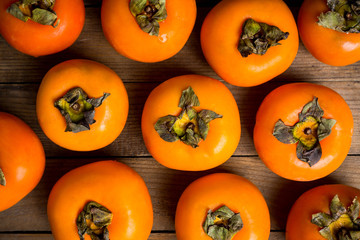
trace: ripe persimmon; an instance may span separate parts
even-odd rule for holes
[[[153,220],[152,204],[148,190],[142,178],[132,169],[124,164],[114,161],[101,161],[82,166],[72,170],[59,179],[51,191],[48,202],[47,211],[52,233],[56,240],[79,240],[81,236],[87,239],[101,239],[144,240],[148,239],[152,228]]]
[[[219,165],[228,160],[237,147],[239,142],[241,129],[240,124],[240,118],[237,105],[233,96],[226,86],[219,81],[208,77],[197,75],[184,75],[167,80],[155,88],[150,94],[144,106],[141,123],[143,137],[146,146],[151,155],[160,163],[165,166],[173,169],[195,171],[210,169]]]
[[[66,61],[55,66],[46,74],[42,81],[38,91],[36,106],[38,120],[41,127],[45,134],[55,143],[67,149],[79,151],[88,151],[98,149],[106,146],[115,140],[119,135],[124,127],[128,113],[128,98],[126,90],[121,80],[116,73],[109,68],[99,63],[88,60],[77,60]]]
[[[204,20],[201,31],[201,44],[204,55],[208,63],[221,78],[231,84],[238,86],[246,87],[258,85],[270,80],[282,73],[291,65],[297,53],[298,47],[298,33],[295,21],[291,12],[285,3],[281,0],[223,0],[218,3],[209,13]]]
[[[27,1],[21,0],[2,0],[0,3],[0,33],[9,44],[20,52],[36,57],[56,53],[65,49],[72,45],[76,40],[80,34],[84,24],[85,18],[85,9],[83,0],[46,0]]]
[[[265,97],[257,113],[254,131],[254,143],[259,156],[268,168],[280,176],[289,179],[299,181],[309,181],[321,178],[329,174],[334,171],[339,167],[346,157],[350,148],[353,130],[353,119],[351,111],[344,99],[338,93],[327,87],[309,83],[294,83],[284,85],[274,90]]]
[[[305,239],[317,240],[358,239],[360,235],[359,226],[359,206],[360,190],[356,188],[340,184],[334,184],[332,185],[322,185],[309,190],[300,196],[293,205],[287,219],[286,230],[286,240],[301,240]]]
[[[229,239],[236,240],[249,239],[268,240],[270,232],[270,220],[269,211],[266,202],[258,188],[245,178],[234,174],[226,173],[215,173],[198,179],[189,185],[182,194],[177,205],[175,220],[176,235],[178,240],[209,240],[214,239],[229,240]]]
[[[356,62],[360,60],[360,5],[358,1],[337,1],[315,0],[304,0],[299,12],[298,19],[298,26],[301,39],[308,51],[318,60],[326,64],[336,66],[345,66]],[[332,20],[337,20],[337,23]]]
[[[158,62],[167,59],[171,57],[180,51],[187,41],[194,26],[196,17],[196,4],[195,0],[154,0],[150,1],[144,0],[102,0],[101,16],[102,26],[106,38],[116,51],[124,56],[137,61],[146,62]]]
[[[0,211],[6,210],[18,202],[34,189],[39,182],[43,174],[45,166],[45,155],[43,147],[38,137],[28,125],[18,118],[8,113],[0,112],[0,186]]]

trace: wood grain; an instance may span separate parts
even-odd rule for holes
[[[45,173],[39,185],[28,196],[11,208],[0,213],[0,240],[48,240],[52,239],[46,213],[47,199],[52,187],[61,176],[70,170],[88,163],[105,159],[113,159],[123,162],[136,170],[144,179],[149,189],[154,208],[154,225],[150,240],[175,240],[174,227],[174,216],[178,199],[188,184],[200,177],[214,172],[230,172],[246,177],[256,185],[264,195],[270,210],[272,231],[269,240],[285,239],[285,228],[287,215],[294,201],[304,192],[313,187],[325,184],[340,183],[360,188],[359,166],[360,156],[360,133],[358,129],[360,125],[360,62],[344,67],[335,67],[326,65],[314,59],[301,42],[297,56],[289,69],[278,77],[260,86],[249,88],[241,88],[226,84],[236,99],[241,117],[242,131],[241,140],[233,156],[224,164],[214,169],[201,172],[185,172],[168,169],[157,163],[149,154],[142,140],[140,124],[142,109],[148,95],[158,84],[172,77],[187,74],[201,74],[221,80],[207,63],[203,55],[200,44],[201,25],[206,15],[220,0],[197,0],[198,14],[194,29],[188,41],[182,50],[172,58],[159,63],[147,64],[133,61],[120,55],[112,48],[103,35],[100,20],[101,0],[85,0],[86,12],[86,20],[84,28],[78,40],[67,50],[53,55],[35,58],[18,52],[8,45],[4,39],[0,36],[0,111],[5,111],[16,115],[28,123],[40,138],[46,151],[47,163]],[[258,157],[253,145],[252,134],[257,109],[265,96],[272,90],[283,84],[300,81],[312,82],[330,87],[340,93],[350,106],[354,117],[354,131],[353,140],[349,155],[341,167],[329,176],[317,181],[303,183],[284,180],[268,170]],[[74,152],[61,148],[50,141],[44,134],[37,123],[35,106],[37,89],[43,77],[50,68],[63,61],[78,58],[90,59],[104,64],[113,69],[124,81],[130,99],[130,109],[127,123],[121,135],[109,146],[93,152]],[[285,0],[296,17],[302,0]]]

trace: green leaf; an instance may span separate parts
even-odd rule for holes
[[[318,98],[314,96],[313,100],[305,105],[302,110],[300,114],[299,112],[299,121],[303,121],[306,117],[311,116],[315,118],[319,121],[320,121],[322,116],[324,115],[324,111],[321,108],[318,102]]]
[[[355,221],[359,216],[360,206],[359,202],[357,198],[357,196],[355,196],[355,197],[352,202],[352,203],[348,209],[347,212],[350,217],[353,220],[351,221]]]
[[[6,181],[5,176],[1,168],[0,169],[0,185],[5,186],[6,186]]]
[[[321,118],[321,122],[319,124],[317,132],[319,142],[325,138],[330,135],[332,128],[335,124],[336,122],[337,121],[333,119],[329,119]]]
[[[339,217],[345,213],[346,213],[346,209],[340,200],[338,196],[339,195],[335,195],[330,204],[330,209],[331,215],[335,220],[339,218]]]
[[[180,99],[178,107],[182,108],[186,108],[194,106],[200,106],[200,103],[198,98],[191,86],[190,86],[185,90],[183,91]]]
[[[29,16],[25,16],[21,11],[19,7],[16,3],[12,3],[14,4],[11,4],[9,8],[8,7],[7,12],[14,16],[15,17],[25,22],[29,20],[30,18]]]
[[[325,213],[321,212],[319,213],[313,214],[312,217],[311,222],[322,228],[325,227],[329,226],[332,222],[333,220],[331,216]]]
[[[356,240],[360,239],[360,231],[349,231],[350,235],[352,240]]]
[[[163,117],[162,117],[156,122],[154,127],[157,132],[162,139],[168,142],[174,142],[178,140],[179,138],[177,135],[172,132],[172,128],[174,124],[178,118],[174,116],[170,115],[168,115]]]
[[[346,24],[346,21],[344,17],[339,14],[340,13],[334,12],[329,11],[325,13],[321,13],[319,17],[318,18],[318,24],[323,27],[335,30],[342,32],[342,29],[345,28]]]
[[[98,98],[92,98],[85,100],[89,103],[94,107],[96,108],[102,105],[103,101],[108,97],[110,96],[110,93],[104,93],[103,96],[102,96]]]
[[[188,127],[185,132],[185,135],[180,138],[181,141],[186,144],[192,146],[190,147],[197,148],[198,146],[199,141],[200,143],[201,138],[192,128]]]
[[[230,240],[236,233],[242,229],[243,223],[239,213],[235,213],[225,205],[213,212],[210,210],[208,211],[207,216],[203,225],[203,228],[206,234],[215,240]],[[215,219],[219,219],[221,220],[215,223]]]
[[[293,144],[297,142],[298,140],[294,138],[293,133],[293,126],[289,126],[285,125],[283,121],[280,118],[275,124],[275,126],[273,132],[273,137],[274,135],[276,139],[283,143],[288,144]]]
[[[329,240],[334,240],[330,229],[329,227],[324,227],[326,228],[322,228],[319,232],[321,235],[322,236],[326,239]]]
[[[298,142],[296,150],[296,152],[298,159],[305,162],[309,164],[310,167],[317,163],[321,158],[322,152],[319,142],[316,143],[312,149],[308,149],[300,142]]]
[[[287,39],[289,32],[282,32],[278,27],[266,24],[267,23],[259,23],[254,20],[250,18],[245,21],[243,27],[242,32],[238,46],[238,49],[242,57],[246,57],[252,53],[260,55],[264,55],[270,47],[280,45],[279,41]]]
[[[132,15],[136,17],[137,15],[142,13],[147,3],[147,0],[131,0],[129,5],[131,13],[132,13]]]
[[[205,140],[208,134],[209,128],[210,128],[209,123],[211,121],[218,118],[222,118],[222,115],[220,115],[210,110],[201,110],[198,115],[198,126],[201,137]]]
[[[186,112],[187,114],[190,120],[191,120],[197,117],[198,113],[197,112],[194,108],[190,107],[186,110]]]

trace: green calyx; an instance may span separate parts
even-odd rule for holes
[[[360,33],[360,0],[327,0],[327,6],[329,7],[330,11],[322,13],[318,17],[318,24],[323,27],[345,33]]]
[[[222,118],[222,116],[210,110],[202,110],[198,112],[192,106],[200,106],[199,100],[192,88],[188,87],[187,89],[183,91],[180,99],[179,106],[182,110],[179,116],[168,115],[160,118],[158,120],[155,124],[154,127],[157,132],[162,139],[168,142],[174,142],[180,140],[184,143],[193,147],[196,148],[201,140],[205,140],[208,134],[210,121],[211,121],[217,118]]]
[[[1,168],[0,169],[0,185],[5,186],[6,186],[6,181],[5,176]]]
[[[281,119],[276,122],[273,132],[273,135],[281,142],[287,144],[292,144],[297,143],[297,150],[296,148],[297,157],[302,161],[308,163],[310,167],[317,163],[320,159],[322,154],[321,146],[320,145],[320,141],[330,135],[332,127],[336,124],[336,120],[332,119],[327,119],[323,118],[324,112],[321,108],[318,102],[318,98],[314,96],[313,100],[305,105],[302,110],[299,114],[299,121],[293,126],[289,126],[285,125]]]
[[[67,126],[65,132],[69,131],[75,133],[82,132],[80,131],[90,130],[90,125],[95,123],[94,117],[95,113],[95,108],[99,107],[103,102],[110,94],[105,92],[102,97],[96,98],[88,98],[87,94],[80,88],[78,87],[70,90],[61,98],[54,103],[54,106],[59,109],[61,113],[65,118]]]
[[[130,10],[132,14],[136,19],[139,26],[142,30],[150,35],[158,36],[160,27],[159,22],[164,21],[167,17],[167,12],[165,6],[165,0],[130,0]]]
[[[84,235],[89,234],[92,240],[109,240],[109,232],[107,228],[111,223],[113,216],[110,210],[96,202],[90,200],[85,206],[78,216],[76,223],[78,229],[78,233],[80,240],[84,240]]]
[[[55,0],[20,0],[12,4],[6,11],[15,17],[25,22],[26,22],[30,19],[33,21],[43,25],[49,25],[54,27],[57,27],[60,22],[56,14],[53,10],[55,4]]]
[[[209,210],[206,217],[205,221],[203,225],[203,228],[206,234],[214,240],[231,240],[236,233],[242,229],[243,223],[241,217],[239,213],[235,213],[226,206],[224,205],[215,211]]]
[[[238,49],[242,56],[243,57],[247,57],[253,53],[259,55],[264,55],[270,47],[280,45],[279,41],[287,39],[289,32],[282,32],[278,27],[269,25],[265,23],[260,23],[250,18],[245,21],[243,27],[242,32],[238,46]]]
[[[346,209],[342,203],[337,195],[335,195],[330,204],[330,214],[324,213],[322,212],[314,214],[312,216],[311,222],[321,228],[319,232],[325,239],[330,240],[360,240],[360,219],[358,219],[359,215],[360,206],[359,202],[356,196],[353,200],[351,205]]]

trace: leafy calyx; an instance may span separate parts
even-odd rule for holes
[[[167,13],[165,5],[166,5],[166,0],[131,0],[129,5],[131,13],[135,17],[136,21],[141,29],[145,32],[152,36],[158,36],[160,27],[159,22],[164,21],[167,17]]]
[[[5,176],[1,168],[0,169],[0,185],[5,186],[6,186],[6,181]]]
[[[291,126],[286,126],[281,119],[276,122],[273,132],[273,135],[281,142],[287,144],[293,144],[297,143],[297,150],[296,148],[297,157],[302,161],[308,163],[310,167],[317,163],[320,160],[322,153],[320,141],[330,135],[332,127],[336,124],[336,120],[323,118],[324,112],[321,108],[318,102],[318,98],[314,96],[313,100],[305,105],[302,110],[299,114],[299,121],[295,125]]]
[[[360,0],[327,0],[327,5],[330,9],[328,12],[322,13],[318,17],[318,24],[323,27],[345,33],[360,33]]]
[[[61,113],[65,118],[67,126],[65,132],[69,131],[75,133],[82,132],[80,131],[90,130],[90,125],[95,123],[94,117],[95,115],[95,108],[99,107],[103,102],[111,93],[104,93],[102,97],[96,98],[88,98],[87,94],[79,87],[70,90],[62,97],[54,103],[54,106],[59,109]]]
[[[49,25],[55,28],[59,25],[60,21],[57,16],[53,9],[55,4],[55,0],[20,0],[12,4],[6,11],[15,17],[25,22],[26,22],[30,19],[33,21],[43,25]]]
[[[321,228],[319,232],[325,239],[330,240],[360,240],[360,219],[358,219],[359,215],[360,205],[357,197],[354,198],[351,205],[346,209],[342,202],[341,202],[338,196],[339,195],[335,195],[330,204],[330,214],[322,212],[317,213],[312,215],[311,222]]]
[[[222,116],[210,110],[205,109],[198,112],[192,107],[196,106],[200,106],[199,100],[192,88],[188,87],[187,89],[183,91],[178,105],[182,110],[179,116],[168,115],[163,117],[159,118],[154,127],[157,132],[162,139],[168,142],[174,142],[180,140],[184,143],[193,147],[194,148],[198,147],[199,142],[206,139],[210,127],[209,122],[217,118],[222,118]]]
[[[209,210],[206,217],[205,221],[203,225],[203,229],[206,234],[214,240],[231,240],[236,233],[242,229],[243,223],[241,217],[239,213],[235,213],[225,205],[215,211]]]
[[[90,201],[85,205],[83,210],[80,213],[77,218],[76,223],[78,230],[78,234],[81,240],[85,240],[84,235],[89,234],[92,240],[109,240],[109,232],[107,228],[111,223],[113,216],[112,212],[105,207],[98,203],[93,201]]]
[[[279,41],[287,39],[289,33],[281,31],[278,27],[266,24],[267,23],[260,23],[250,18],[245,21],[240,39],[238,46],[238,49],[242,56],[243,57],[247,57],[253,53],[259,55],[264,55],[270,47],[280,45]]]

